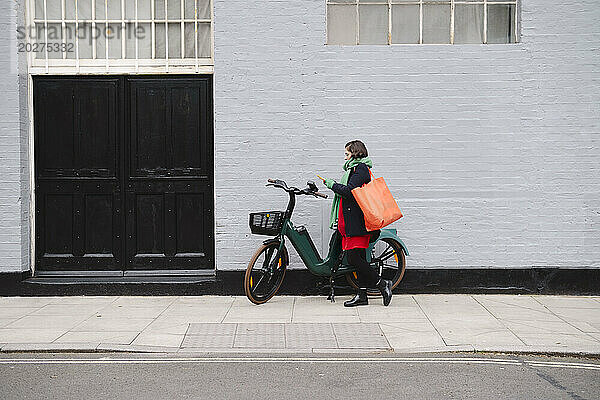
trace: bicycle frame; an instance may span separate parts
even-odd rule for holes
[[[270,239],[264,242],[266,242],[276,239],[279,243],[279,247],[275,259],[278,259],[285,245],[285,238],[287,237],[300,256],[306,267],[315,275],[323,277],[330,277],[334,269],[335,271],[334,278],[356,270],[354,266],[348,264],[345,257],[337,269],[334,267],[338,266],[340,254],[342,254],[341,241],[337,234],[330,242],[328,253],[324,259],[320,255],[314,244],[310,235],[304,226],[295,227],[291,221],[291,216],[295,206],[295,194],[292,192],[288,192],[290,197],[281,231],[274,239]],[[396,229],[382,229],[379,238],[368,246],[366,253],[366,259],[370,263],[373,247],[378,241],[384,238],[392,238],[400,243],[407,256],[409,255],[408,250],[402,240],[397,236]]]
[[[336,236],[330,241],[328,255],[323,259],[315,247],[307,230],[303,227],[296,228],[293,224],[290,219],[285,219],[281,233],[278,237],[280,244],[279,252],[285,244],[285,237],[288,238],[300,256],[306,267],[315,275],[325,277],[330,277],[332,271],[339,261],[339,257],[342,251],[340,238]],[[366,252],[366,259],[370,263],[373,247],[378,241],[384,238],[392,238],[398,241],[407,255],[409,255],[408,251],[404,243],[397,235],[396,229],[382,229],[378,239],[370,244]],[[356,270],[355,267],[347,263],[345,256],[337,269],[335,276],[340,276]]]

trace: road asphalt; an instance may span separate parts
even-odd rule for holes
[[[470,355],[458,354],[384,354],[380,355],[350,354],[325,355],[321,354],[242,354],[231,356],[212,354],[197,356],[178,354],[139,354],[113,353],[91,354],[13,353],[0,355],[0,382],[3,399],[161,399],[308,399],[353,399],[357,398],[390,399],[566,399],[591,400],[600,398],[600,360],[563,357],[485,354]]]

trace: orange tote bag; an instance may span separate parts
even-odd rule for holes
[[[366,231],[376,231],[390,224],[399,219],[403,216],[388,187],[382,177],[374,179],[372,172],[370,170],[372,180],[361,187],[353,188],[352,193],[364,215]]]

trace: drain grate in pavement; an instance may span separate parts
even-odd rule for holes
[[[389,344],[378,324],[373,323],[242,323],[191,323],[180,347],[185,348],[216,349],[304,349],[308,350],[317,349],[391,349]]]

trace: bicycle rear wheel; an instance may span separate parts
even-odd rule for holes
[[[371,266],[378,269],[378,274],[380,278],[386,279],[392,281],[392,289],[398,286],[404,275],[406,264],[404,251],[399,242],[391,238],[384,238],[376,241],[373,251],[373,256],[371,262]],[[350,272],[346,274],[346,279],[351,286],[358,289],[358,276],[356,272]],[[367,294],[373,296],[381,294],[377,289],[368,289]]]
[[[285,276],[287,266],[289,259],[287,250],[284,246],[280,255],[277,258],[277,251],[279,246],[279,242],[270,242],[259,247],[251,259],[247,268],[244,281],[244,287],[246,295],[250,301],[256,304],[262,304],[266,302],[276,294],[280,287]]]

